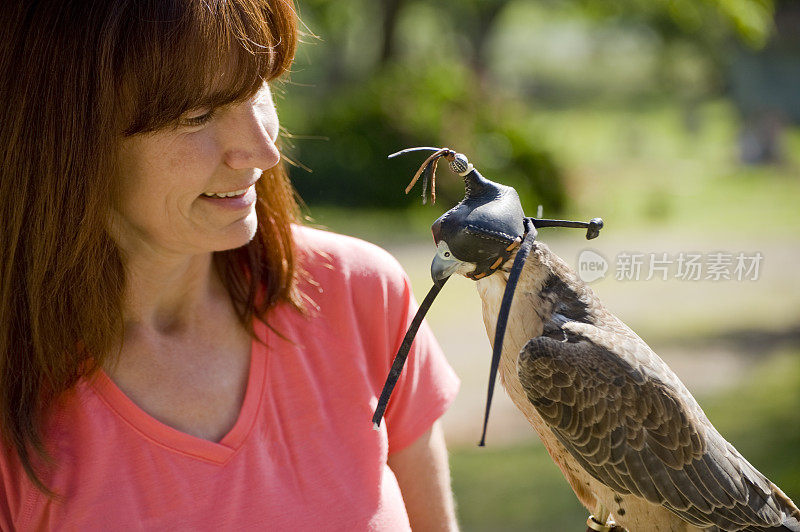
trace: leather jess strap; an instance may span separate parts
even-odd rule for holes
[[[441,289],[449,278],[447,277],[432,286],[420,306],[409,327],[398,351],[394,358],[391,368],[384,385],[377,405],[372,418],[373,426],[373,430],[379,430],[381,420],[383,417],[393,390],[401,374],[410,351],[413,341],[424,318]]]

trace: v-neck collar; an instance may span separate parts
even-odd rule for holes
[[[264,390],[267,368],[266,345],[268,330],[260,320],[254,320],[254,326],[258,340],[254,338],[251,344],[251,353],[247,386],[243,402],[235,424],[218,442],[208,440],[182,432],[159,421],[143,410],[130,399],[108,376],[101,368],[90,380],[89,385],[106,404],[122,419],[140,433],[160,445],[180,453],[218,464],[225,464],[244,443],[257,418]]]

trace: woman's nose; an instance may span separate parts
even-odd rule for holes
[[[278,128],[277,116],[273,107],[246,102],[231,109],[225,121],[226,138],[225,163],[233,169],[244,169],[255,168],[266,170],[275,166],[280,160],[281,155],[275,144]]]

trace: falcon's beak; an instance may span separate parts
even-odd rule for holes
[[[462,262],[454,258],[443,258],[437,254],[434,258],[431,267],[431,275],[434,282],[438,284],[442,280],[450,276],[457,271]]]
[[[437,246],[437,253],[434,258],[431,265],[431,275],[434,283],[439,284],[442,280],[447,278],[458,271],[460,266],[466,263],[454,257],[450,251],[448,246],[444,241],[440,241]]]

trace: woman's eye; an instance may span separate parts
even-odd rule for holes
[[[191,116],[185,116],[179,119],[179,124],[182,126],[191,127],[195,127],[203,125],[210,121],[213,118],[215,111],[211,109],[200,114],[196,114]]]

